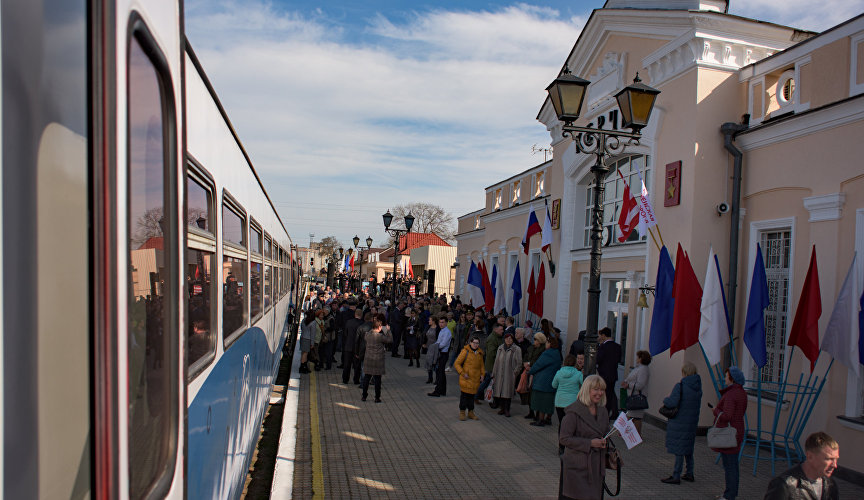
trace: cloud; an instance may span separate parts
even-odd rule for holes
[[[549,142],[549,134],[534,118],[545,96],[544,90],[578,36],[583,20],[561,20],[555,11],[522,5],[481,12],[438,10],[412,13],[403,21],[378,14],[370,17],[362,43],[317,11],[307,16],[263,1],[212,3],[195,0],[187,2],[187,32],[191,43],[290,232],[297,202],[318,206],[361,197],[364,205],[380,204],[380,212],[392,205],[414,201],[430,201],[460,215],[483,206],[483,188],[495,179],[506,178],[543,160],[531,155],[531,144]],[[352,226],[366,225],[370,213],[346,211],[342,214],[322,213],[324,218],[339,218],[353,237]],[[370,224],[380,227],[379,213]]]
[[[832,0],[815,7],[813,2],[809,0],[787,0],[780,2],[776,0],[749,0],[740,2],[730,2],[730,13],[750,18],[769,21],[778,24],[810,31],[821,32],[860,14],[864,11],[864,0]]]

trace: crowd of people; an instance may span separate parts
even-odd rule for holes
[[[342,370],[342,383],[360,385],[362,402],[367,400],[370,384],[374,385],[374,402],[382,403],[382,381],[388,356],[408,360],[408,366],[425,369],[428,383],[435,385],[428,397],[447,396],[447,372],[456,371],[459,387],[458,420],[480,420],[474,408],[485,403],[503,417],[511,417],[513,398],[529,408],[525,418],[535,427],[551,426],[553,413],[557,415],[561,474],[559,497],[588,500],[601,498],[610,455],[607,451],[609,430],[619,411],[624,410],[641,434],[644,408],[626,405],[637,394],[642,396],[649,382],[651,355],[646,351],[637,351],[637,362],[619,386],[628,392],[628,399],[619,402],[615,390],[622,351],[609,328],[600,329],[596,357],[596,375],[584,376],[585,346],[584,330],[568,347],[563,346],[561,331],[545,318],[536,326],[529,320],[520,328],[505,311],[495,314],[463,304],[457,296],[405,296],[394,302],[365,293],[357,296],[321,288],[311,291],[302,304],[304,313],[300,326],[301,373],[337,368]],[[681,371],[682,378],[662,401],[667,410],[665,450],[674,457],[671,475],[660,481],[672,485],[696,481],[694,454],[698,422],[703,403],[702,381],[693,362],[684,362]],[[839,455],[839,445],[825,433],[815,433],[806,440],[806,461],[771,480],[765,499],[838,499],[836,484],[831,478]],[[737,446],[712,449],[721,455],[725,478],[725,491],[716,499],[731,500],[738,498],[739,468],[738,458],[745,432],[744,415],[747,405],[743,373],[737,366],[728,367],[719,403],[712,409],[716,427],[734,427]]]

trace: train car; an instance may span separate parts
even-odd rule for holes
[[[297,297],[299,280],[292,243],[210,83],[184,36],[182,2],[175,0],[1,0],[0,39],[2,78],[0,137],[0,266],[0,349],[2,448],[2,496],[6,498],[235,498],[240,495],[286,335],[285,322]]]

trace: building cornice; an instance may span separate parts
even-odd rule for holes
[[[839,220],[841,218],[843,207],[845,203],[845,193],[839,192],[830,194],[817,196],[808,197],[803,199],[804,207],[809,211],[809,222],[815,222]]]
[[[485,228],[481,228],[483,229],[479,229],[464,233],[460,233],[453,236],[457,242],[458,247],[458,242],[483,236],[485,232]]]
[[[490,223],[508,219],[515,216],[527,214],[530,210],[535,210],[539,207],[544,207],[543,200],[548,199],[550,195],[541,196],[523,204],[517,205],[484,215],[483,218],[484,225],[488,225]]]
[[[646,240],[634,243],[630,243],[621,245],[607,246],[602,249],[603,255],[603,259],[627,259],[631,258],[638,259],[644,259],[648,248]],[[571,249],[571,260],[574,262],[587,262],[591,260],[590,248]]]

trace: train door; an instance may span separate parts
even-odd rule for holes
[[[182,78],[183,44],[181,7],[178,1],[92,1],[92,105],[94,140],[93,152],[94,378],[94,497],[101,498],[183,498],[184,456],[185,366],[183,350],[184,281],[181,274],[185,233],[181,208],[183,204],[183,145]]]

